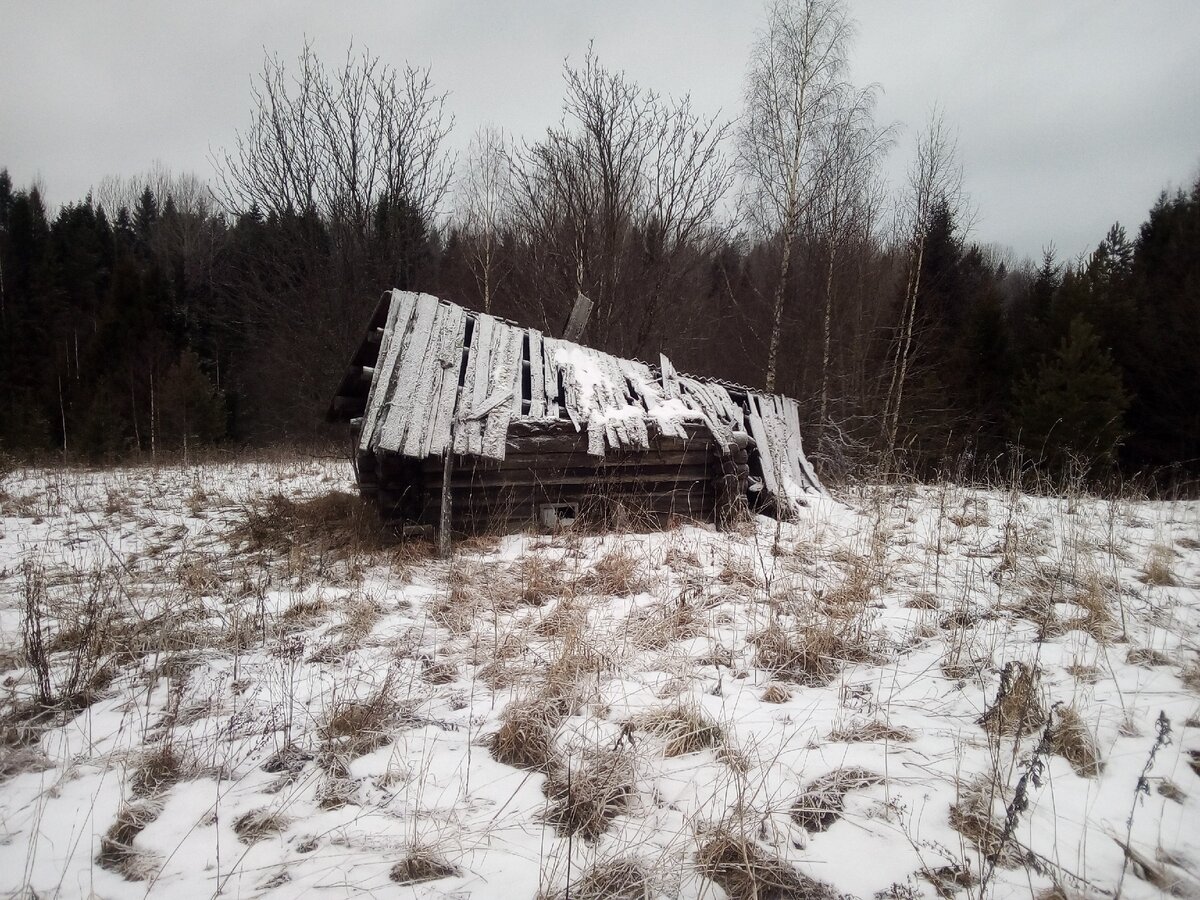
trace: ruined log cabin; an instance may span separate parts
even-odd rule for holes
[[[465,533],[558,527],[582,517],[602,525],[692,519],[726,524],[750,510],[788,518],[822,487],[802,451],[797,402],[715,380],[681,375],[663,355],[657,365],[617,357],[424,294],[385,292],[331,404],[329,418],[350,422],[355,472],[361,494],[375,499],[385,522]]]

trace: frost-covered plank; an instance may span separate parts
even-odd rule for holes
[[[495,393],[503,398],[506,384],[508,392],[516,397],[519,410],[521,391],[521,362],[525,335],[523,329],[503,325],[500,335],[501,344],[498,362],[493,366],[495,373]],[[503,459],[509,423],[512,417],[513,405],[509,402],[501,402],[488,413],[482,435],[482,456],[493,459]]]
[[[468,359],[466,379],[460,390],[455,419],[455,434],[453,444],[456,454],[478,454],[481,443],[481,426],[473,411],[486,400],[489,383],[489,370],[493,329],[496,321],[491,315],[476,314]]]
[[[747,419],[751,434],[755,441],[761,463],[765,488],[772,496],[777,497],[779,488],[776,476],[776,466],[772,456],[772,448],[762,418],[759,395],[749,393],[748,398],[749,412]]]
[[[431,295],[421,294],[417,298],[412,325],[401,349],[398,368],[388,393],[386,411],[377,447],[384,450],[399,451],[410,419],[411,406],[410,401],[411,391],[429,348],[432,337],[439,301]]]
[[[678,378],[678,374],[670,360],[664,354],[660,354],[660,370],[662,381],[662,385],[664,393],[667,398],[680,398],[680,390]]]
[[[459,379],[465,330],[465,309],[456,305],[450,305],[444,331],[445,340],[439,354],[441,378],[434,406],[434,423],[429,432],[430,437],[426,455],[447,453],[450,449],[452,440],[452,426],[459,389]]]
[[[388,312],[382,336],[378,360],[366,403],[363,423],[360,435],[360,449],[371,450],[377,443],[375,431],[386,403],[390,396],[390,390],[396,364],[416,301],[416,294],[392,290]]]
[[[778,400],[782,417],[786,427],[789,450],[800,486],[819,494],[824,493],[824,489],[804,452],[800,428],[799,406],[797,402],[791,398],[780,396]]]
[[[493,336],[497,320],[488,314],[478,314],[475,321],[474,352],[474,375],[468,392],[465,387],[459,405],[460,429],[465,440],[463,452],[470,455],[479,455],[482,447],[482,424],[476,412],[487,398],[490,386],[493,344]]]
[[[423,458],[428,455],[435,414],[434,401],[438,394],[442,374],[441,361],[442,348],[446,338],[445,332],[450,308],[445,304],[439,304],[435,314],[430,340],[423,357],[421,365],[413,382],[409,400],[410,410],[409,417],[400,451],[402,455],[414,458]]]
[[[501,352],[508,326],[489,316],[492,320],[488,340],[489,348],[486,371],[486,381],[482,382],[483,390],[481,395],[481,381],[477,379],[474,392],[476,400],[471,411],[473,427],[470,433],[470,452],[474,455],[483,455],[483,443],[486,417],[500,404],[508,401],[511,397],[507,392],[511,384],[503,384],[498,377],[498,369],[501,364]]]
[[[524,354],[527,337],[526,329],[517,327],[512,329],[518,336],[518,349],[515,378],[511,402],[510,418],[520,418],[524,413],[524,397],[522,373],[524,362]]]
[[[678,377],[682,397],[691,399],[697,411],[703,418],[714,438],[724,450],[728,450],[732,444],[732,429],[728,423],[723,404],[718,401],[709,390],[710,386],[689,377]]]
[[[481,405],[488,396],[492,371],[493,336],[498,322],[494,317],[482,313],[476,319],[478,359],[475,379],[471,399],[470,413],[473,417],[476,407]]]
[[[479,326],[477,318],[474,322],[470,343],[466,345],[466,356],[463,380],[458,392],[452,426],[452,450],[458,454],[465,454],[469,446],[469,428],[468,417],[473,396],[475,379],[478,371],[479,349]]]
[[[543,418],[546,414],[546,398],[542,336],[540,332],[534,329],[528,329],[529,341],[530,407],[527,415],[531,418]]]

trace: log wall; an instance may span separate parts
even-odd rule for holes
[[[604,458],[587,454],[587,432],[577,432],[570,421],[523,421],[510,424],[503,460],[495,461],[471,457],[454,457],[449,491],[452,531],[462,534],[514,530],[538,525],[541,506],[573,504],[582,520],[605,526],[621,522],[660,526],[674,519],[729,522],[745,494],[747,469],[744,448],[725,455],[702,423],[687,424],[685,439],[654,434],[649,451],[608,453]],[[439,526],[441,515],[443,459],[435,456],[420,461],[387,453],[358,456],[359,490],[377,501],[382,518],[395,524]]]

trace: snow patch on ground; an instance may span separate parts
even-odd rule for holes
[[[529,534],[463,542],[447,562],[412,547],[339,547],[294,525],[282,543],[253,546],[231,536],[275,495],[301,502],[351,487],[348,466],[310,461],[91,471],[21,470],[0,484],[0,671],[4,736],[0,793],[0,890],[64,896],[346,896],[397,891],[397,871],[437,875],[410,888],[419,896],[550,897],[571,882],[577,897],[606,863],[631,862],[649,896],[716,897],[740,887],[708,862],[717,836],[732,835],[790,872],[854,897],[1027,896],[1056,886],[1066,897],[1196,895],[1200,888],[1200,504],[1041,497],[940,486],[873,486],[810,501],[796,523],[759,519],[732,533],[692,524],[653,534]],[[23,647],[31,609],[39,609],[50,691],[58,697],[81,666],[89,686],[37,716],[38,677]],[[545,729],[544,766],[518,767],[496,760],[506,721],[522,744]],[[586,813],[603,825],[595,835],[562,824]],[[1019,695],[1020,672],[1035,673],[1029,695]],[[1025,809],[1012,799],[1025,778]]]

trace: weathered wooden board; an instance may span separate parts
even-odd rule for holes
[[[407,332],[417,296],[408,292],[393,291],[389,307],[384,331],[381,339],[380,360],[369,391],[359,438],[359,447],[364,450],[372,449],[377,445],[376,430],[382,409],[393,381],[393,376],[403,340]]]
[[[429,430],[430,438],[428,445],[424,450],[424,455],[443,454],[450,452],[452,437],[452,427],[458,396],[462,361],[465,326],[465,309],[451,304],[443,334],[444,340],[439,357],[441,377],[434,409],[433,427]]]
[[[434,415],[433,400],[440,385],[441,370],[440,355],[449,310],[448,306],[439,304],[434,311],[429,341],[409,390],[409,411],[403,439],[398,449],[402,456],[418,458],[426,455],[429,444],[428,434],[432,430]]]

